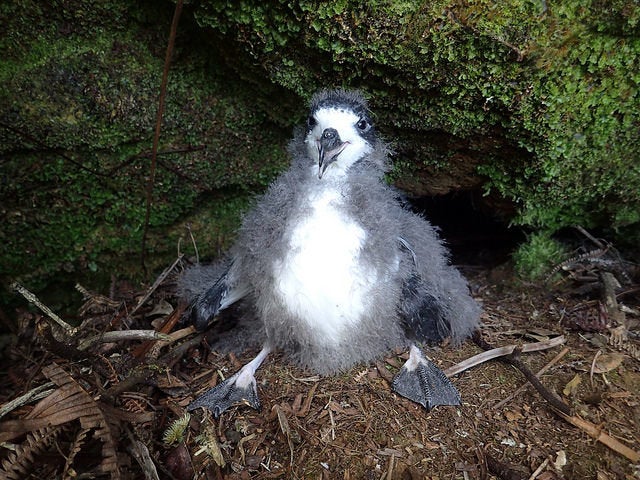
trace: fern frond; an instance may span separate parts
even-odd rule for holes
[[[163,440],[166,445],[170,445],[175,443],[179,443],[184,441],[184,436],[191,418],[190,414],[187,412],[181,417],[172,422],[169,426],[165,431],[163,435]]]

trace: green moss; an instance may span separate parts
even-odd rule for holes
[[[530,235],[527,242],[523,244],[514,252],[513,257],[516,267],[517,273],[523,278],[527,280],[540,280],[550,273],[552,268],[568,256],[568,252],[566,248],[563,244],[552,238],[549,232],[541,232]]]
[[[640,40],[637,33],[640,7],[632,1],[568,1],[543,12],[541,2],[507,1],[497,6],[488,1],[426,2],[369,2],[365,8],[361,2],[320,3],[302,0],[295,2],[278,2],[266,8],[257,2],[230,2],[202,1],[196,8],[197,21],[222,33],[228,41],[243,46],[250,55],[246,62],[241,54],[235,61],[236,68],[249,71],[248,62],[261,64],[257,72],[303,97],[325,85],[365,86],[381,125],[407,149],[400,152],[396,176],[410,178],[421,165],[440,167],[448,162],[444,152],[418,156],[419,144],[407,140],[414,132],[438,132],[454,138],[444,146],[492,137],[504,150],[484,147],[470,153],[479,165],[478,173],[487,177],[485,189],[511,199],[520,207],[516,223],[552,230],[576,223],[591,227],[609,225],[616,229],[637,222],[640,209],[639,110]]]
[[[393,109],[397,125],[426,128],[444,128],[455,133],[481,127],[490,115],[477,100],[477,94],[469,95],[470,91],[477,90],[499,101],[498,89],[505,91],[515,69],[505,68],[501,61],[507,49],[502,42],[490,42],[492,32],[479,38],[457,18],[450,20],[444,2],[423,6],[410,2],[370,2],[365,9],[360,3],[343,1],[336,4],[307,2],[281,3],[264,8],[256,2],[225,3],[202,2],[196,14],[201,24],[218,29],[243,44],[252,46],[250,54],[261,61],[271,78],[306,98],[320,85],[341,83],[347,85],[358,85],[366,77],[370,88],[380,82],[396,90],[403,89],[406,96],[395,95],[391,98],[399,104]],[[513,29],[522,24],[521,18],[531,13],[531,9],[523,9],[520,2],[513,2],[513,10],[523,10],[511,18],[505,16],[500,18]],[[388,97],[389,91],[381,86],[370,90],[374,99]],[[286,61],[272,53],[277,47],[285,51]],[[409,95],[418,91],[415,87],[431,90],[427,95]],[[240,23],[246,28],[231,28]]]
[[[233,202],[263,188],[287,162],[284,148],[291,128],[303,114],[301,105],[317,88],[331,86],[363,87],[386,137],[397,145],[394,179],[406,186],[419,175],[475,176],[462,185],[473,189],[484,179],[486,192],[512,199],[519,209],[515,222],[549,231],[568,225],[607,226],[632,237],[640,222],[639,99],[640,67],[639,6],[630,0],[569,0],[543,13],[540,2],[505,1],[498,7],[486,0],[419,2],[400,1],[276,2],[203,0],[190,4],[183,14],[169,80],[151,222],[153,251],[171,250],[179,235],[166,233],[210,192],[232,217],[242,209]],[[173,3],[70,0],[62,5],[28,1],[1,4],[0,65],[0,148],[8,180],[0,184],[0,237],[7,247],[0,256],[1,274],[10,275],[82,264],[101,269],[101,259],[137,255],[145,209],[144,195],[167,34]],[[215,231],[215,217],[206,224]],[[215,235],[203,235],[216,244]]]
[[[616,228],[638,221],[638,216],[631,213],[640,207],[640,149],[636,140],[639,131],[640,115],[636,107],[639,100],[638,85],[640,81],[638,54],[640,50],[640,39],[611,36],[598,32],[598,16],[590,17],[593,12],[564,7],[558,10],[554,24],[555,36],[544,39],[532,54],[537,68],[533,71],[531,96],[519,108],[522,124],[530,132],[531,143],[524,145],[536,155],[537,161],[527,166],[517,184],[496,182],[505,194],[521,199],[523,207],[520,221],[527,224],[555,228],[578,223],[588,226],[610,225]]]
[[[8,43],[18,26],[34,30],[26,45],[13,44],[0,63],[0,78],[4,84],[0,96],[0,151],[3,156],[3,180],[0,184],[0,239],[4,246],[0,256],[0,279],[27,277],[33,282],[57,270],[88,270],[100,275],[105,269],[140,276],[139,262],[146,207],[145,195],[166,37],[171,11],[153,4],[115,8],[113,18],[84,11],[94,5],[78,1],[69,12],[45,12],[38,4],[26,2],[17,12],[5,5],[0,10],[6,21],[7,33],[1,40]],[[251,90],[238,81],[230,82],[226,72],[211,60],[208,50],[188,44],[178,44],[170,73],[149,224],[147,266],[152,270],[175,257],[179,237],[184,234],[184,223],[197,204],[206,204],[212,215],[198,222],[203,233],[201,252],[215,250],[230,234],[252,192],[263,190],[288,161],[283,150],[289,136],[270,120],[268,112],[256,110]],[[29,26],[24,17],[50,14],[51,19],[37,17],[41,25],[50,21],[50,27],[38,32],[38,21]],[[203,192],[217,192],[211,201],[203,200]],[[107,2],[95,8],[108,10]],[[182,32],[188,32],[189,24],[182,25]],[[61,35],[63,25],[71,30]],[[109,23],[118,17],[123,23]]]

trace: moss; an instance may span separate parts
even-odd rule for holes
[[[517,171],[510,179],[497,177],[489,165],[485,170],[501,192],[522,202],[521,223],[553,229],[577,223],[590,227],[609,225],[616,228],[638,222],[637,210],[640,205],[640,147],[635,139],[640,131],[640,114],[635,106],[638,102],[640,38],[620,37],[601,33],[598,12],[566,5],[559,9],[549,26],[548,37],[542,37],[532,55],[536,68],[532,70],[531,93],[519,106],[516,115],[530,135],[530,143],[523,143],[526,148],[534,153],[536,160]]]
[[[480,129],[490,114],[470,91],[483,91],[498,101],[497,89],[508,90],[505,86],[513,79],[516,68],[510,68],[501,60],[509,50],[500,42],[491,42],[491,35],[477,38],[472,29],[463,27],[463,21],[448,13],[444,2],[424,6],[411,2],[370,2],[365,9],[357,2],[321,3],[303,2],[283,2],[265,9],[256,2],[227,3],[223,2],[201,2],[196,12],[197,19],[202,24],[234,37],[235,41],[251,46],[250,55],[260,60],[272,79],[307,98],[318,86],[341,84],[357,86],[366,78],[368,88],[375,102],[382,103],[381,98],[398,103],[392,110],[397,127],[442,128],[453,133],[466,132],[468,128]],[[513,2],[512,8],[522,10],[517,18],[511,18],[507,21],[514,28],[529,11],[521,7],[521,2]],[[420,91],[428,90],[425,95],[411,95]],[[273,54],[277,47],[284,55]],[[389,95],[402,91],[403,95]],[[231,27],[243,24],[241,29]]]
[[[507,1],[497,6],[487,1],[425,2],[369,2],[366,6],[354,1],[320,3],[307,1],[281,2],[264,7],[258,2],[220,2],[211,0],[198,3],[195,10],[199,23],[220,32],[227,42],[243,47],[249,56],[235,58],[236,69],[250,71],[249,63],[260,64],[255,75],[266,74],[268,79],[304,97],[323,85],[365,86],[381,124],[386,125],[389,136],[399,139],[397,179],[410,178],[422,168],[430,173],[448,163],[445,150],[426,155],[411,138],[413,132],[436,132],[453,139],[444,146],[452,152],[451,144],[475,142],[491,136],[504,150],[488,147],[468,152],[486,180],[485,189],[513,200],[519,207],[516,223],[552,230],[576,223],[591,227],[611,225],[615,229],[638,222],[640,207],[639,117],[640,41],[637,33],[640,7],[632,1],[569,1],[544,12],[541,2]]]
[[[139,260],[145,210],[145,194],[166,36],[171,10],[152,3],[114,7],[114,17],[108,17],[109,1],[96,6],[101,15],[91,10],[93,3],[75,2],[68,12],[50,12],[35,2],[25,2],[18,11],[4,4],[1,10],[9,33],[1,38],[5,45],[13,41],[0,67],[3,88],[0,94],[0,151],[3,156],[3,180],[0,184],[0,238],[4,247],[0,257],[0,278],[29,277],[32,282],[60,269],[100,272],[106,269],[140,275]],[[184,223],[196,204],[205,203],[213,214],[193,231],[203,232],[202,254],[217,248],[238,220],[248,197],[264,188],[287,162],[284,150],[288,135],[269,119],[269,114],[255,109],[251,91],[240,82],[231,83],[227,73],[212,61],[206,50],[191,44],[188,36],[178,44],[170,74],[150,221],[147,262],[151,270],[174,257],[179,236],[184,234]],[[34,34],[24,46],[12,40],[18,27],[30,28]],[[203,192],[217,192],[210,201],[203,200]],[[208,248],[205,242],[213,238],[215,243]],[[187,33],[190,27],[186,22],[181,31]]]
[[[484,0],[445,2],[313,2],[308,0],[270,2],[201,0],[187,5],[181,23],[170,77],[160,150],[150,244],[160,253],[168,225],[179,224],[206,192],[222,192],[215,198],[233,210],[235,199],[262,189],[287,162],[284,149],[292,125],[301,120],[301,103],[320,87],[335,86],[363,87],[387,139],[394,141],[397,162],[392,179],[418,193],[441,193],[453,188],[476,188],[483,181],[486,192],[512,199],[519,209],[515,222],[549,231],[578,222],[586,227],[610,225],[615,231],[633,236],[640,222],[639,102],[640,42],[637,32],[640,9],[633,1],[571,0],[544,12],[540,3],[511,0],[496,6]],[[0,258],[4,275],[81,263],[99,266],[101,255],[134,255],[138,248],[144,215],[144,194],[167,31],[173,8],[172,3],[74,0],[61,5],[30,1],[0,5],[2,59],[0,63],[0,152],[5,158],[6,179],[0,183],[2,238],[7,247]]]
[[[545,232],[540,232],[530,235],[526,243],[523,244],[514,252],[513,257],[516,267],[516,271],[523,279],[530,280],[540,280],[550,273],[552,268],[568,256],[568,252],[565,246],[560,242],[552,238],[549,231]]]

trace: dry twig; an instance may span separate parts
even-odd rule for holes
[[[519,351],[514,348],[511,353],[504,356],[500,356],[499,359],[517,368],[534,387],[543,398],[548,402],[557,410],[567,415],[571,415],[571,408],[565,403],[554,393],[547,389],[533,373],[519,358]],[[474,342],[484,350],[494,350],[481,336],[477,330],[473,337]]]
[[[562,335],[549,340],[523,345],[519,347],[516,345],[511,345],[495,348],[488,347],[489,349],[446,369],[444,373],[449,377],[485,362],[495,358],[512,355],[518,348],[519,352],[525,353],[539,351],[549,349],[565,343],[567,339]]]
[[[182,12],[183,0],[178,0],[175,7],[166,52],[160,91],[159,101],[152,149],[151,161],[148,180],[146,188],[146,205],[141,248],[141,264],[146,271],[145,261],[146,249],[146,242],[152,205],[152,196],[155,179],[155,175],[157,162],[157,155],[163,116],[165,108],[165,101],[168,81],[168,77],[175,41],[178,23]]]
[[[634,450],[623,444],[613,437],[604,432],[601,427],[594,424],[577,416],[564,414],[563,412],[557,412],[561,417],[569,423],[579,428],[593,438],[602,443],[611,449],[621,454],[634,463],[640,462],[640,452]]]
[[[90,347],[98,343],[105,343],[123,341],[158,340],[163,341],[170,341],[170,336],[166,334],[158,332],[154,330],[115,330],[102,333],[83,340],[78,345],[77,349],[80,351],[86,350]]]
[[[174,262],[174,263],[162,272],[155,281],[153,285],[152,285],[134,308],[129,314],[130,317],[134,315],[137,311],[150,297],[153,293],[158,287],[181,261],[183,257],[181,254]]]
[[[12,282],[11,288],[21,294],[27,301],[40,309],[46,316],[48,318],[54,322],[66,332],[68,336],[72,337],[76,334],[78,330],[70,325],[53,312],[53,311],[38,299],[37,296],[21,285],[16,282]]]
[[[52,393],[54,384],[53,382],[47,382],[12,400],[0,407],[0,418],[1,418],[16,408],[35,400],[38,400],[47,396]]]
[[[546,365],[536,373],[536,377],[540,378],[541,376],[559,361],[569,352],[569,348],[567,346]],[[493,409],[498,409],[505,405],[526,389],[528,385],[528,382],[517,389],[517,390],[494,406]]]

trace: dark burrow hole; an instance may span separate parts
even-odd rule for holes
[[[429,197],[422,197],[410,200],[413,210],[423,215],[432,224],[440,229],[440,235],[451,252],[452,256],[452,262],[457,265],[490,268],[497,266],[509,260],[513,252],[526,238],[523,230],[517,227],[510,227],[508,218],[502,218],[489,209],[475,192],[457,192],[451,194]]]

